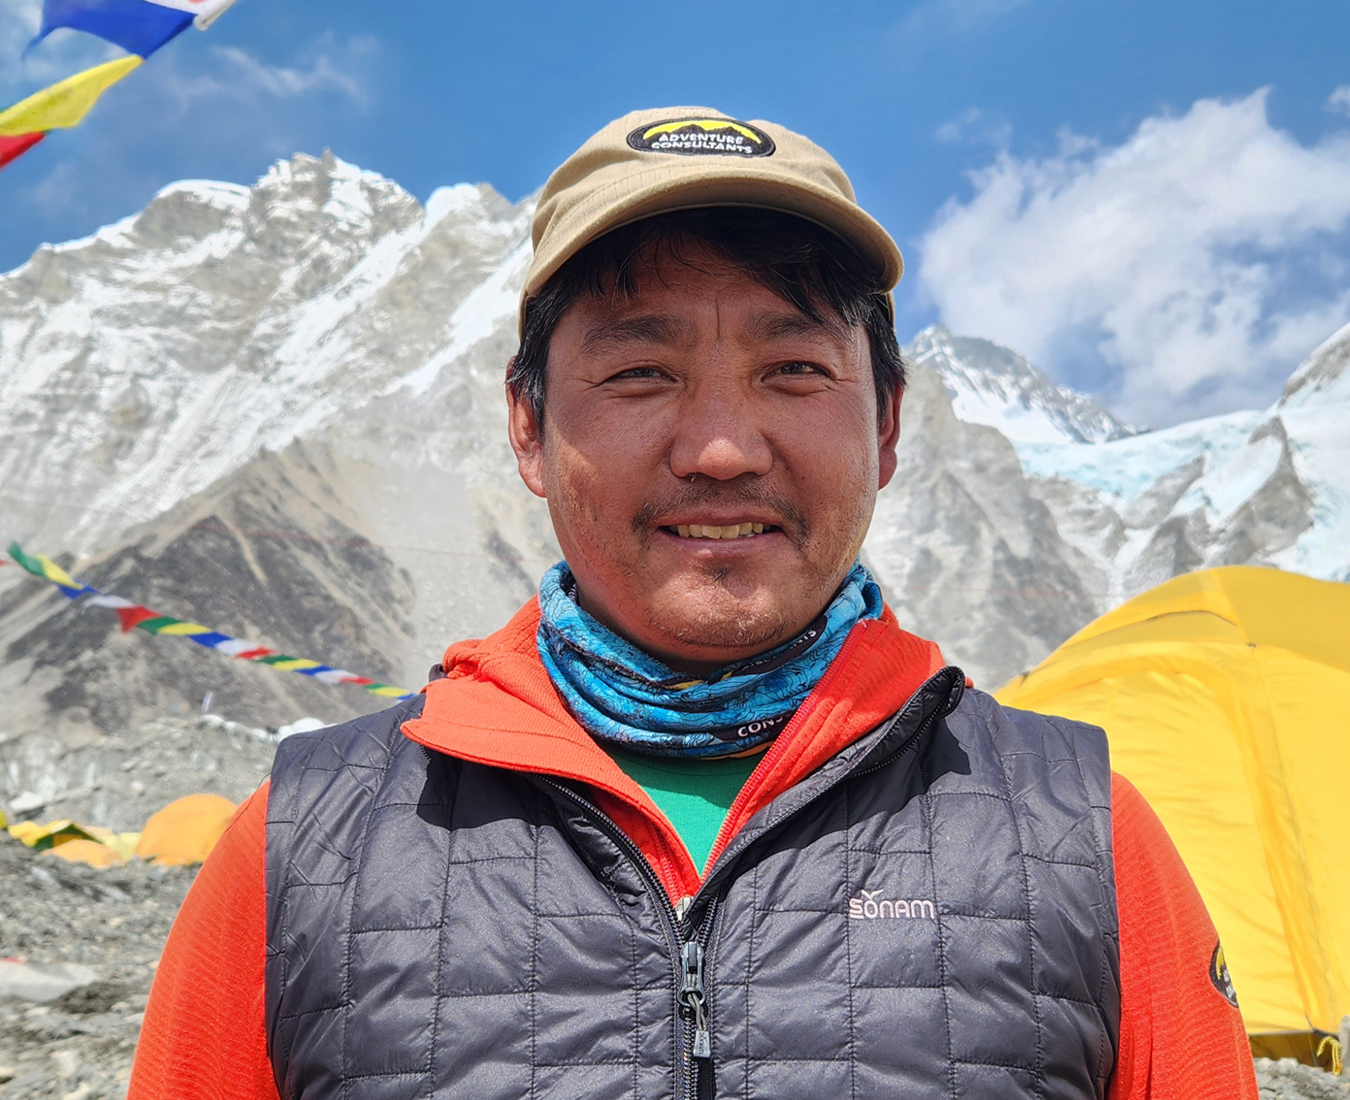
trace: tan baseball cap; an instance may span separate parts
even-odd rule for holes
[[[704,107],[668,107],[631,112],[595,133],[550,176],[540,196],[532,227],[534,252],[521,301],[522,324],[525,304],[579,249],[613,229],[658,214],[699,207],[746,206],[777,210],[805,218],[833,231],[875,267],[880,287],[890,291],[902,276],[903,260],[898,247],[883,227],[858,206],[849,178],[831,156],[807,138],[765,120],[739,121]]]

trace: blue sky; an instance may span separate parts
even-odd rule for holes
[[[79,129],[54,136],[0,174],[0,271],[20,265],[41,242],[70,239],[141,208],[161,185],[186,176],[250,183],[277,157],[324,149],[393,178],[421,199],[443,183],[487,181],[514,201],[537,189],[553,166],[602,123],[636,106],[698,104],[746,118],[770,118],[814,137],[847,167],[863,202],[897,237],[910,265],[897,297],[901,340],[932,320],[1011,344],[1056,378],[1099,396],[1121,414],[1143,425],[1270,403],[1291,368],[1350,316],[1350,4],[1335,2],[1072,2],[1068,0],[923,0],[917,3],[495,3],[240,0],[208,33],[187,32],[110,93]],[[116,52],[85,36],[60,31],[22,62],[18,54],[36,22],[40,0],[0,0],[0,102],[12,100]]]

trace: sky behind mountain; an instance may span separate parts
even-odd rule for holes
[[[863,201],[899,239],[910,266],[897,298],[901,339],[933,320],[1016,347],[1058,380],[1098,396],[1127,421],[1153,425],[1270,402],[1294,365],[1350,315],[1350,8],[1337,2],[1071,3],[1067,0],[920,0],[916,3],[616,3],[453,5],[414,0],[392,5],[241,0],[206,34],[187,32],[114,90],[78,130],[57,134],[0,174],[0,271],[20,265],[39,243],[74,238],[141,208],[165,182],[195,177],[250,183],[278,156],[325,149],[396,180],[421,199],[442,183],[486,180],[514,201],[534,191],[558,162],[601,123],[639,105],[690,104],[781,122],[822,142],[848,169]],[[89,37],[62,30],[21,60],[38,18],[40,0],[0,0],[0,101],[10,101],[117,52]]]

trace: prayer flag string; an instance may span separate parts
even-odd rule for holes
[[[317,661],[286,655],[274,649],[236,638],[197,623],[180,620],[114,595],[108,594],[74,578],[44,554],[29,555],[14,541],[7,550],[14,562],[29,573],[52,583],[69,599],[83,607],[99,607],[116,611],[124,633],[137,629],[153,634],[185,637],[203,647],[213,649],[237,659],[270,666],[278,670],[296,672],[328,684],[354,684],[375,695],[395,699],[407,699],[415,693],[403,688],[389,685]]]

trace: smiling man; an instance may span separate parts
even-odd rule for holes
[[[634,113],[606,127],[553,174],[539,201],[517,353],[508,370],[509,432],[525,485],[547,501],[564,557],[513,621],[488,639],[452,645],[421,695],[395,709],[283,743],[269,784],[242,807],[187,899],[157,975],[131,1085],[131,1098],[278,1097],[829,1097],[1256,1098],[1251,1060],[1212,924],[1167,836],[1135,790],[1111,773],[1101,730],[1001,708],[897,622],[858,556],[878,492],[894,476],[904,378],[888,294],[902,272],[899,250],[857,203],[843,171],[820,149],[786,128],[679,108]]]

